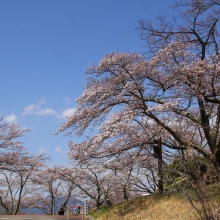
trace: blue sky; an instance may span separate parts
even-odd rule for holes
[[[92,62],[97,64],[104,55],[112,51],[144,53],[143,43],[139,38],[135,29],[140,19],[150,19],[154,20],[158,14],[171,15],[175,12],[167,6],[173,2],[170,0],[57,0],[0,0],[0,72],[1,76],[0,85],[0,116],[4,116],[6,122],[19,124],[23,128],[31,128],[30,132],[26,133],[22,140],[31,154],[37,154],[43,151],[52,158],[48,165],[68,165],[66,152],[68,148],[67,143],[70,138],[62,135],[51,135],[72,111],[76,105],[75,100],[83,91],[86,80],[85,69]],[[79,141],[76,137],[71,136],[72,140]]]

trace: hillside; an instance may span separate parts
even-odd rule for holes
[[[139,198],[110,207],[103,207],[99,210],[90,213],[91,217],[93,217],[97,220],[138,220],[175,220],[183,220],[185,219],[190,220],[194,220],[196,219],[194,211],[188,202],[183,199],[179,199],[175,197],[167,196],[159,197],[161,196],[150,196],[148,197],[143,197]]]
[[[162,195],[156,194],[148,196],[142,197],[137,198],[129,201],[118,204],[116,204],[111,207],[103,207],[99,210],[95,210],[90,212],[90,217],[99,220],[159,220],[195,220],[199,219],[198,215],[191,205],[187,199],[183,197],[182,193],[176,195]],[[217,187],[209,189],[213,196],[218,207],[220,206],[219,197],[220,193],[219,192],[220,186],[218,185]]]

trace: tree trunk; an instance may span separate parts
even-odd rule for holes
[[[162,164],[162,149],[161,138],[159,138],[158,141],[158,152],[157,150],[158,156],[157,154],[158,158],[158,189],[160,193],[163,193],[163,179]]]
[[[217,181],[220,182],[220,149],[218,149],[215,154],[215,165],[217,172]]]

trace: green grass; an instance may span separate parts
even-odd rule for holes
[[[207,191],[210,196],[217,202],[220,203],[220,183],[217,183],[213,184],[207,186]]]
[[[162,195],[158,193],[152,194],[154,195],[145,196],[137,198],[131,200],[116,204],[110,207],[104,206],[97,210],[92,210],[88,215],[97,220],[158,220],[195,220],[199,219],[199,218],[195,210],[194,210],[185,196],[182,195],[184,194],[180,192],[174,195]],[[220,184],[213,184],[208,186],[207,187],[207,192],[210,196],[212,201],[218,206],[214,207],[220,207]]]

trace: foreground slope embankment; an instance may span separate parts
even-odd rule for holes
[[[134,199],[118,204],[116,204],[111,207],[103,207],[99,210],[94,210],[90,212],[90,217],[96,220],[195,220],[200,219],[197,213],[183,193],[181,192],[175,195],[164,195],[156,194],[148,196],[141,197]],[[211,201],[215,203],[215,207],[220,208],[220,184],[214,186],[209,187],[208,194],[210,195]]]
[[[183,219],[192,220],[196,220],[196,213],[188,202],[183,199],[178,199],[174,197],[166,196],[162,197],[150,196],[148,198],[146,197],[140,198],[109,207],[103,207],[99,210],[92,212],[91,215],[93,217],[97,220],[155,220],[185,220]]]

